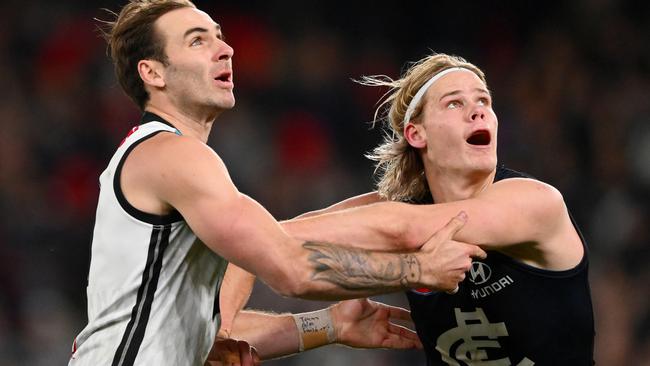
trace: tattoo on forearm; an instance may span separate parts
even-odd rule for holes
[[[310,251],[309,259],[315,266],[312,278],[330,282],[348,290],[359,290],[376,289],[390,287],[408,287],[419,282],[421,273],[420,264],[414,254],[375,253],[361,249],[342,247],[325,243],[307,242],[302,246]]]

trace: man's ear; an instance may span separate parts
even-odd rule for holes
[[[162,63],[157,61],[151,60],[140,60],[137,66],[139,74],[145,85],[148,85],[161,88],[165,86],[165,83]]]
[[[404,130],[404,134],[405,138],[410,145],[416,148],[422,148],[426,147],[426,132],[421,124],[416,124],[409,122],[406,126]]]

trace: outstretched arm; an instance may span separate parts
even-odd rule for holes
[[[261,205],[238,191],[230,179],[224,164],[212,150],[201,142],[187,137],[162,134],[144,142],[138,148],[151,149],[144,155],[157,158],[146,163],[138,173],[146,177],[146,190],[154,192],[158,200],[179,211],[196,234],[211,249],[229,261],[256,275],[279,293],[290,296],[317,299],[335,299],[354,298],[398,291],[408,288],[426,287],[447,290],[454,289],[459,275],[469,268],[471,256],[485,256],[484,252],[474,246],[456,243],[451,247],[457,259],[452,268],[443,267],[435,253],[438,247],[432,246],[428,250],[409,253],[385,253],[337,245],[331,241],[294,239],[285,232],[280,225]],[[449,237],[435,237],[431,240],[449,242]],[[338,242],[354,245],[350,240]]]
[[[281,357],[329,344],[336,343],[358,348],[387,348],[404,349],[421,348],[422,346],[416,334],[412,330],[396,324],[392,321],[410,321],[410,313],[406,310],[365,299],[355,299],[341,302],[321,311],[297,314],[273,314],[254,311],[241,311],[237,317],[231,334],[231,338],[244,340],[254,347],[262,360]],[[213,352],[211,357],[217,357],[219,353]]]
[[[348,240],[367,249],[378,250],[417,249],[426,237],[443,225],[449,216],[461,210],[467,212],[470,218],[467,225],[456,236],[457,240],[477,244],[486,249],[518,250],[521,255],[522,243],[528,252],[523,255],[524,259],[535,265],[551,269],[570,268],[579,262],[582,256],[582,244],[571,222],[561,194],[553,187],[538,181],[522,178],[514,178],[496,182],[474,198],[452,202],[428,205],[413,205],[396,202],[383,202],[310,217],[283,222],[284,229],[296,238],[315,237],[324,241]]]
[[[421,344],[416,334],[409,329],[393,323],[393,320],[410,321],[410,313],[403,309],[386,305],[365,299],[350,300],[341,302],[321,311],[294,315],[288,314],[281,315],[247,310],[242,310],[251,292],[254,278],[251,274],[229,263],[220,292],[221,326],[206,365],[220,365],[227,360],[240,362],[244,365],[255,365],[258,358],[267,359],[285,356],[331,343],[337,343],[359,348],[421,348]],[[315,324],[324,324],[331,328],[323,329]]]

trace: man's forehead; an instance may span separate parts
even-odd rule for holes
[[[170,36],[177,37],[183,37],[186,31],[193,28],[204,28],[210,30],[215,29],[220,32],[220,25],[215,22],[207,13],[195,8],[185,7],[187,8],[176,9],[169,12],[160,17],[157,22],[160,30]]]
[[[488,89],[484,82],[473,72],[469,70],[454,72],[444,76],[434,84],[431,90],[434,94],[446,94],[455,91],[459,92],[463,91],[484,91],[489,93]]]

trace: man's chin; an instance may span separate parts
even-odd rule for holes
[[[496,159],[485,159],[485,160],[473,162],[467,169],[472,172],[473,175],[488,175],[495,171],[497,166],[497,162]]]
[[[234,108],[234,107],[236,103],[236,101],[233,94],[232,98],[226,101],[227,106],[224,108],[230,109]]]
[[[232,99],[220,100],[213,103],[213,107],[220,110],[229,110],[235,107],[235,100],[233,97]]]

